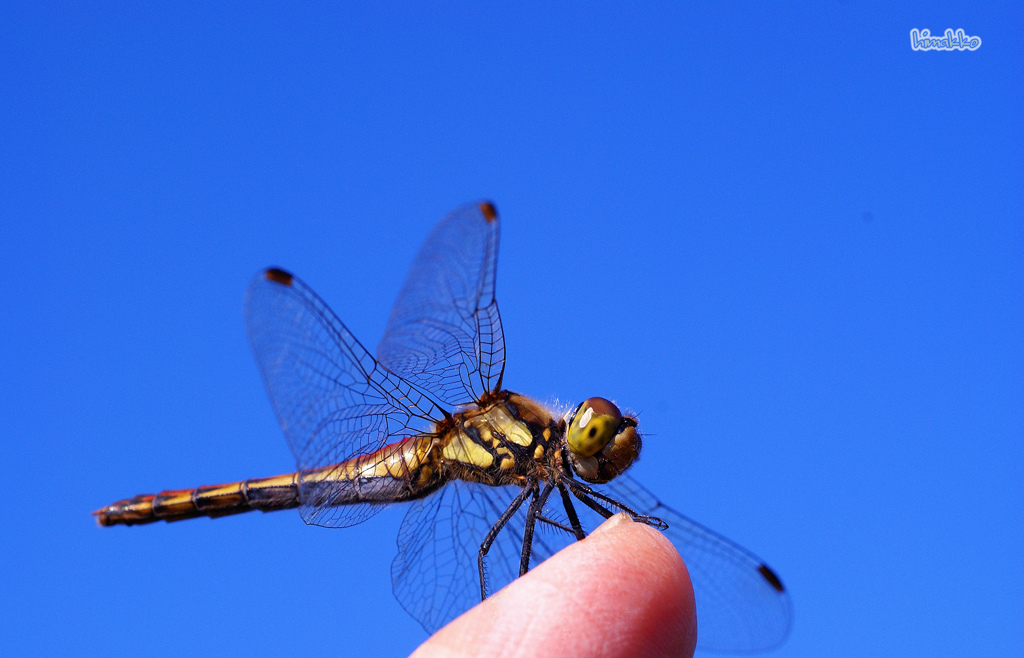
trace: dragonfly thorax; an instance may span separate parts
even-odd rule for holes
[[[448,473],[456,478],[495,485],[522,483],[546,478],[538,472],[549,470],[560,463],[559,453],[563,445],[561,425],[543,406],[523,396],[507,391],[498,391],[486,395],[479,401],[477,407],[456,414],[444,425],[438,428],[441,461]]]

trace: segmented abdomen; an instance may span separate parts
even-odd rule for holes
[[[439,485],[439,474],[430,455],[431,437],[416,436],[384,447],[374,452],[340,463],[316,469],[219,485],[209,485],[191,489],[170,490],[155,494],[144,494],[116,502],[93,513],[101,525],[132,525],[149,523],[161,520],[176,521],[203,516],[216,517],[255,510],[272,511],[297,507],[306,502],[318,505],[342,505],[369,502],[381,503],[407,500],[425,495]]]

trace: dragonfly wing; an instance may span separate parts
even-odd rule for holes
[[[495,294],[495,283],[499,230],[499,222],[492,204],[484,202],[463,206],[442,219],[435,227],[416,257],[391,314],[384,336],[377,350],[378,358],[387,368],[438,397],[441,402],[456,405],[472,402],[499,385],[504,365],[504,339]]]
[[[406,514],[398,536],[398,554],[392,565],[393,590],[401,605],[431,634],[480,601],[478,551],[484,538],[522,489],[514,486],[492,487],[456,479],[430,496],[415,502]],[[529,504],[529,498],[498,534],[485,559],[488,596],[518,578],[526,515]],[[564,546],[574,541],[574,537],[543,523],[537,523],[534,537],[531,565],[535,566]],[[549,500],[544,515],[553,516],[553,501]]]
[[[788,634],[792,616],[790,599],[777,576],[754,554],[664,505],[645,488],[627,475],[621,475],[607,484],[597,488],[641,514],[658,517],[669,525],[665,532],[685,561],[695,593],[698,622],[698,648],[723,651],[753,651],[770,649],[782,643]]]
[[[379,365],[312,289],[296,277],[279,269],[268,269],[254,278],[247,292],[246,319],[251,345],[274,409],[300,471],[335,464],[382,447],[392,437],[405,436],[430,427],[430,420],[443,416],[433,403],[402,379]],[[318,491],[314,496],[302,491],[303,500],[315,499],[317,504],[304,504],[299,511],[307,523],[336,527],[356,524],[381,509],[382,505],[359,504],[340,507],[332,506],[330,492]]]

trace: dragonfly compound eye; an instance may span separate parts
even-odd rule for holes
[[[592,456],[601,450],[614,436],[622,421],[621,413],[613,403],[603,398],[592,397],[581,404],[574,413],[567,429],[567,441],[570,449],[574,454],[586,457]]]
[[[593,397],[581,404],[570,417],[566,433],[566,442],[569,448],[569,458],[575,472],[583,479],[592,483],[607,482],[626,470],[639,455],[640,439],[636,429],[636,421],[632,418],[623,418],[618,408],[611,402],[603,398]]]

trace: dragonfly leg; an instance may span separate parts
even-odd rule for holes
[[[578,541],[583,539],[586,535],[580,522],[571,499],[564,483],[559,481],[558,487],[565,510],[572,526],[572,532]]]
[[[486,536],[480,546],[478,554],[478,564],[481,592],[481,600],[486,599],[486,578],[484,566],[484,559],[497,536],[503,528],[527,498],[534,491],[535,483],[533,487],[527,487],[517,496],[502,514]]]
[[[553,527],[575,536],[575,532],[574,529],[561,523],[543,516],[538,515],[536,518],[537,521],[545,523]]]
[[[600,500],[629,514],[633,520],[663,530],[668,529],[668,524],[661,519],[653,516],[645,515],[639,513],[622,503],[599,492],[580,482],[567,478],[565,481],[574,495],[585,504],[606,519],[614,514],[609,510],[595,501],[594,498]]]
[[[529,569],[529,564],[532,547],[533,536],[536,522],[554,486],[549,482],[545,484],[543,491],[538,492],[538,486],[535,481],[532,488],[533,497],[528,511],[524,534],[523,548],[521,553],[520,576],[524,575]]]
[[[603,518],[607,519],[614,515],[612,512],[588,497],[586,494],[579,492],[574,489],[571,489],[572,492],[579,500],[602,516]]]

